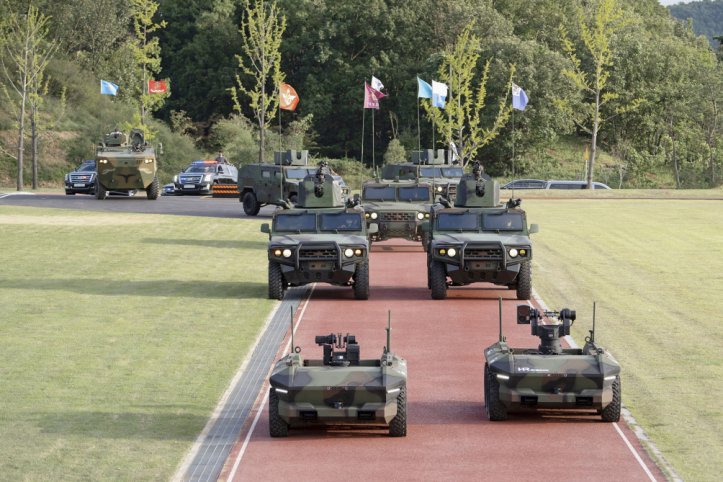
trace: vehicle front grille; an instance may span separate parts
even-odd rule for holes
[[[181,184],[200,184],[202,180],[203,175],[188,175],[186,176],[180,176],[179,180]]]
[[[73,183],[87,183],[92,181],[93,179],[94,174],[92,173],[82,173],[84,174],[77,173],[74,173],[70,174],[70,181]]]
[[[449,196],[456,196],[457,190],[457,185],[453,183],[450,183],[448,186],[447,192]]]
[[[497,246],[490,246],[486,247],[482,246],[467,246],[464,252],[464,258],[467,260],[503,260],[503,252],[501,248]]]
[[[299,251],[299,260],[334,260],[338,258],[336,248],[332,247],[320,247],[306,248],[302,247]]]
[[[415,221],[416,217],[416,213],[412,212],[381,212],[380,217],[381,221],[386,222],[404,222]]]

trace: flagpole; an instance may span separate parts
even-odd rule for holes
[[[421,140],[420,119],[420,104],[419,97],[417,97],[417,110],[418,138],[418,150],[422,151],[421,150]]]
[[[515,131],[514,112],[515,110],[513,106],[511,114],[512,130],[512,183],[513,181],[512,188],[512,198],[514,198],[514,191],[515,183],[514,185],[515,177]],[[514,103],[514,97],[513,100]],[[512,84],[511,87],[512,89]]]
[[[374,124],[375,110],[377,109],[372,109],[372,152],[373,170],[376,174],[375,157],[375,143],[374,136],[375,138]]]
[[[364,156],[365,131],[365,116],[366,108],[363,107],[363,114],[362,133],[361,154],[361,161],[363,165],[365,161]]]

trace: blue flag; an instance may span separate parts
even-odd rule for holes
[[[418,86],[418,98],[432,98],[432,86],[418,77],[417,76]]]
[[[528,98],[524,90],[520,87],[513,83],[512,84],[512,108],[519,110],[524,111],[526,106],[528,102]]]
[[[119,88],[118,85],[108,81],[100,80],[100,93],[103,94],[116,96]]]
[[[444,109],[446,102],[446,98],[448,94],[448,87],[446,84],[434,81],[432,83],[432,106]]]

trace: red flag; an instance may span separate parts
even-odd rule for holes
[[[167,86],[165,80],[148,80],[148,93],[152,94],[165,93],[167,92]]]
[[[372,88],[369,84],[365,82],[365,83],[364,109],[379,109],[379,99],[385,95],[380,92]]]
[[[281,83],[279,86],[279,108],[286,110],[294,111],[297,106],[299,102],[299,97],[297,93],[293,87],[285,83]]]

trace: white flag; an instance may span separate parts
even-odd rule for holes
[[[446,84],[432,81],[432,104],[434,107],[443,108],[445,107],[446,99],[448,92],[448,87]]]
[[[374,76],[372,76],[371,79],[371,87],[375,90],[380,91],[385,88],[384,87],[384,86],[380,80]]]

